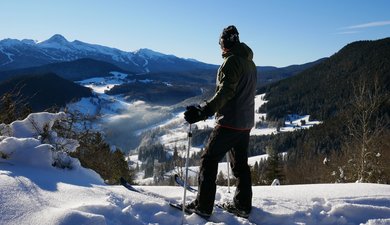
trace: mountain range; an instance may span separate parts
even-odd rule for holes
[[[96,77],[109,77],[113,71],[127,74],[127,81],[142,80],[150,80],[154,82],[144,83],[136,82],[124,83],[108,93],[113,95],[120,94],[125,95],[129,101],[138,99],[157,104],[175,104],[184,99],[203,93],[212,93],[215,83],[215,75],[219,66],[201,62],[193,59],[186,59],[153,51],[145,48],[132,52],[128,52],[109,47],[87,43],[76,40],[71,42],[61,35],[57,34],[47,40],[39,42],[28,39],[19,40],[13,39],[5,39],[0,41],[0,95],[11,88],[7,86],[16,82],[28,82],[27,86],[36,85],[35,90],[41,89],[41,85],[32,82],[34,76],[42,77],[49,74],[58,76],[56,82],[65,82],[64,87],[69,84],[63,80],[78,81]],[[267,66],[258,67],[258,87],[262,86],[294,75],[321,62],[323,58],[316,61],[301,65],[294,65],[280,68]],[[50,107],[47,101],[31,102],[35,111],[43,107]],[[51,93],[49,88],[44,93],[54,99],[57,93]],[[72,96],[72,92],[65,92],[70,100],[80,96]],[[57,105],[63,105],[64,101],[53,101]],[[83,92],[82,88],[75,93]],[[21,90],[21,94],[28,94]]]
[[[192,59],[186,59],[177,57],[173,55],[168,55],[144,48],[133,52],[128,52],[100,45],[86,43],[78,40],[70,42],[60,34],[56,34],[47,40],[41,42],[37,42],[29,39],[18,40],[14,39],[5,39],[0,41],[0,71],[20,69],[22,68],[35,67],[53,63],[74,61],[78,59],[89,58],[110,63],[132,73],[136,74],[153,72],[180,71],[195,69],[202,69],[213,68],[216,66],[197,61]]]
[[[167,81],[178,80],[181,82],[189,82],[214,84],[215,76],[218,66],[201,62],[193,59],[186,59],[153,51],[149,49],[143,48],[133,52],[127,52],[114,48],[82,42],[77,40],[70,42],[60,34],[56,34],[47,40],[39,42],[28,39],[19,40],[13,39],[5,39],[0,41],[0,82],[17,75],[32,74],[39,74],[52,72],[66,79],[75,80],[87,79],[93,76],[103,76],[107,75],[108,70],[128,73],[134,75],[144,75],[148,76],[159,77]],[[259,86],[277,81],[294,75],[324,60],[320,59],[315,61],[300,65],[293,65],[279,68],[270,66],[258,66],[258,82]]]

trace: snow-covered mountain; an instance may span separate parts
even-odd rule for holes
[[[144,48],[133,52],[129,52],[113,48],[100,45],[87,43],[77,40],[70,42],[60,34],[56,34],[45,41],[39,42],[28,39],[19,40],[13,39],[5,39],[0,41],[0,71],[10,70],[38,66],[51,63],[71,61],[83,58],[90,58],[107,62],[114,64],[125,70],[135,73],[141,73],[175,71],[215,68],[215,66],[190,59],[179,58],[173,55],[168,55]]]

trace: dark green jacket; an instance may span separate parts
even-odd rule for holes
[[[256,67],[253,61],[253,52],[245,43],[239,43],[232,47],[232,49],[228,52],[223,54],[224,61],[218,70],[216,84],[217,85],[215,94],[207,103],[212,112],[216,112],[216,120],[218,125],[229,128],[240,129],[251,129],[254,125],[254,101],[256,89],[257,77]]]

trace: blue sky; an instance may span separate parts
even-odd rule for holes
[[[65,0],[13,0],[0,2],[0,39],[6,38],[44,40],[57,33],[64,35],[70,41],[76,40],[132,51],[142,48],[148,48],[160,52],[186,58],[193,58],[207,63],[218,64],[222,62],[218,39],[223,28],[232,24],[236,25],[240,33],[240,39],[253,49],[255,55],[254,62],[260,66],[284,66],[309,62],[332,55],[348,43],[359,40],[373,40],[390,37],[390,0],[290,0],[223,0],[195,0],[191,1],[179,0]]]

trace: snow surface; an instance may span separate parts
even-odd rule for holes
[[[62,170],[54,168],[41,168],[18,163],[6,164],[3,159],[0,163],[0,225],[23,224],[51,225],[58,224],[64,225],[83,224],[154,224],[169,225],[182,224],[183,217],[181,211],[171,208],[164,200],[129,191],[121,186],[108,186],[86,169],[74,170]],[[224,224],[228,225],[251,224],[390,224],[390,186],[375,184],[322,184],[320,185],[264,186],[253,187],[253,209],[248,220],[235,217],[216,208],[209,222],[196,215],[185,215],[183,224]],[[183,191],[181,187],[165,186],[144,186],[138,187],[167,197],[173,200],[181,201]],[[215,201],[226,201],[233,197],[234,187],[229,194],[226,187],[218,187]],[[188,192],[188,201],[196,198],[194,194]]]
[[[0,149],[0,224],[5,225],[23,224],[40,225],[107,224],[111,225],[122,224],[159,224],[163,225],[186,224],[226,224],[230,225],[249,224],[380,224],[390,224],[390,185],[353,183],[349,184],[332,184],[253,187],[253,207],[249,219],[238,218],[219,209],[215,209],[208,222],[195,214],[182,216],[182,212],[169,206],[167,202],[160,198],[152,197],[129,191],[123,187],[115,185],[111,186],[104,184],[103,180],[93,171],[82,167],[77,159],[71,159],[71,169],[60,169],[52,166],[54,153],[54,143],[42,143],[39,132],[46,126],[51,134],[59,139],[50,129],[55,120],[63,118],[64,114],[37,113],[30,115],[27,119],[15,122],[9,125],[1,124]],[[173,201],[181,201],[183,191],[182,187],[166,186],[143,186],[137,187],[166,197]],[[227,187],[217,187],[216,202],[229,201],[233,197],[234,187],[229,194]],[[188,201],[195,199],[195,194],[188,192]]]
[[[96,93],[104,94],[106,90],[107,91],[108,91],[114,87],[114,86],[123,84],[123,83],[128,82],[130,81],[125,81],[128,75],[123,73],[113,71],[109,73],[113,76],[100,77],[96,77],[76,82],[86,87],[90,88]]]

